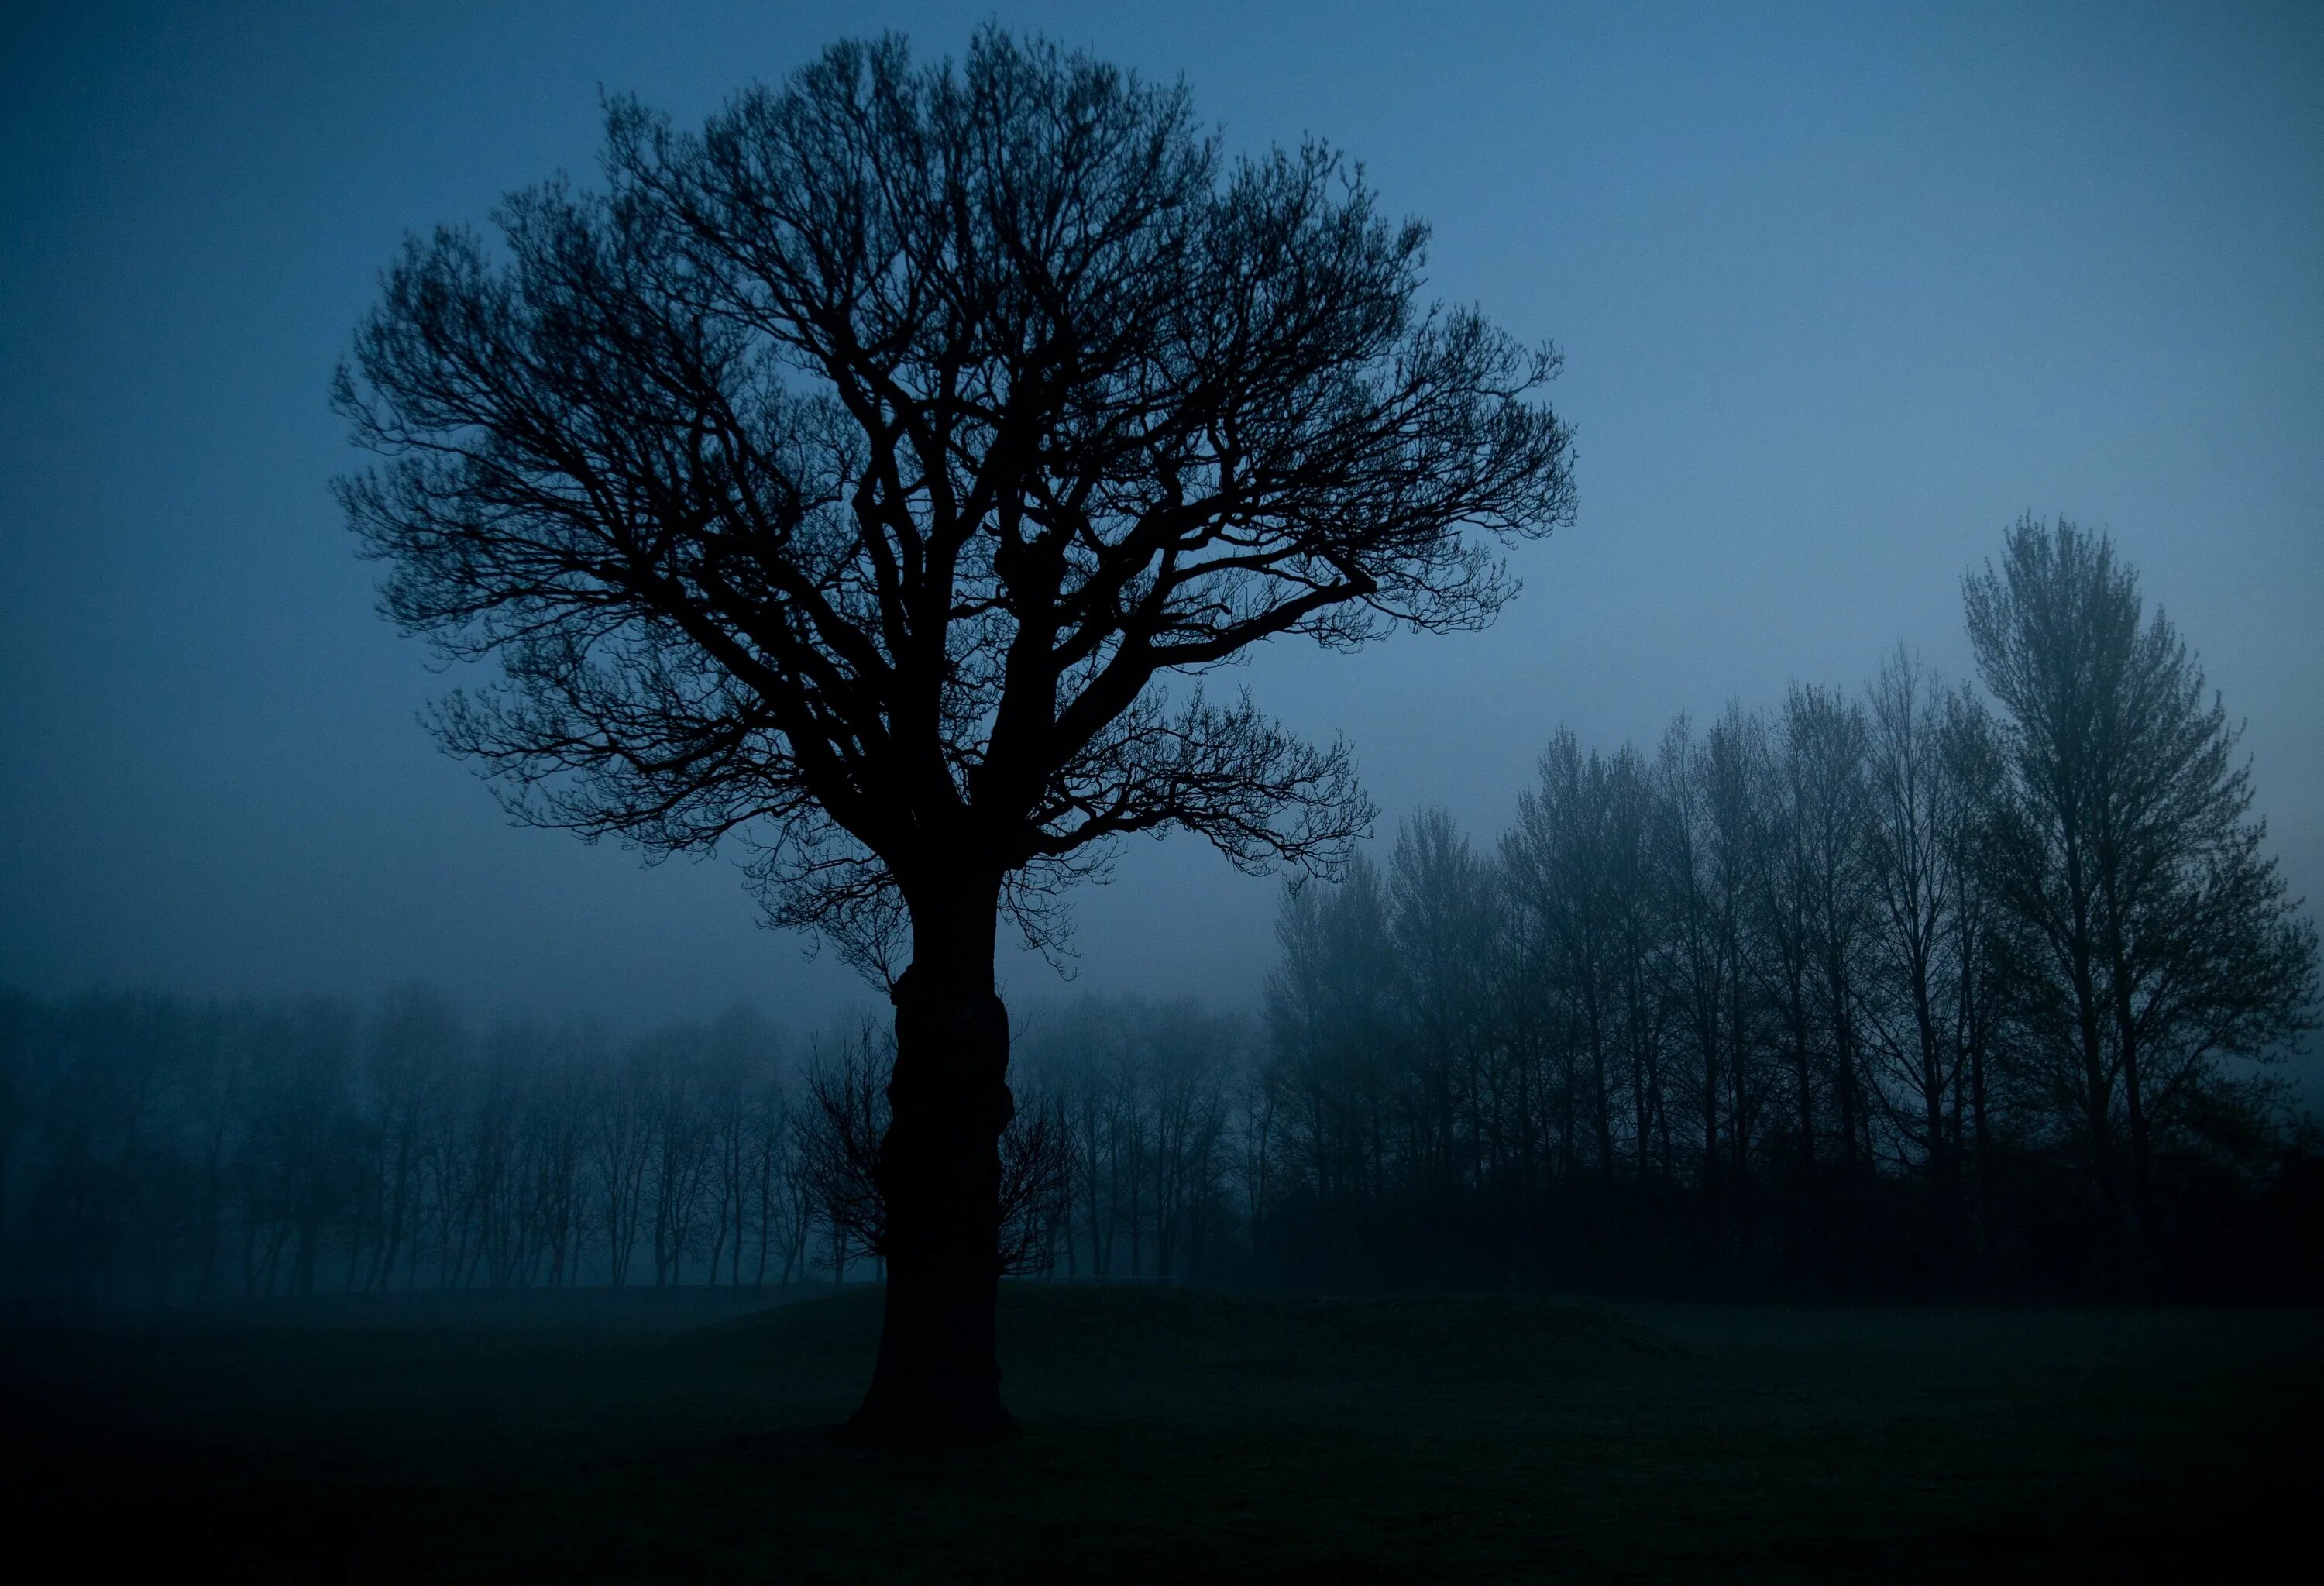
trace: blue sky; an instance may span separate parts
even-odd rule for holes
[[[625,1024],[704,1011],[739,996],[807,1020],[861,994],[844,972],[762,930],[726,864],[641,866],[620,850],[509,827],[484,791],[412,722],[442,681],[379,621],[326,483],[354,461],[325,402],[328,373],[404,231],[484,216],[499,194],[558,171],[593,171],[600,84],[693,120],[745,80],[778,78],[834,37],[897,29],[927,53],[956,52],[988,15],[1188,84],[1233,149],[1321,134],[1365,161],[1387,207],[1434,223],[1432,289],[1565,350],[1556,403],[1578,429],[1580,522],[1517,557],[1527,590],[1489,634],[1393,641],[1354,659],[1273,650],[1240,678],[1305,731],[1348,735],[1388,817],[1435,802],[1489,840],[1559,723],[1599,744],[1655,737],[1674,710],[1776,702],[1791,679],[1855,684],[1899,641],[1961,673],[1959,578],[2025,510],[2106,527],[2187,633],[2248,735],[2262,805],[2296,890],[2324,896],[2324,22],[2318,6],[663,5],[82,6],[0,23],[0,981],[45,987],[151,982],[199,991],[370,991],[418,975],[484,1005],[591,1008]],[[1253,998],[1270,950],[1273,888],[1176,839],[1128,853],[1114,885],[1083,899],[1081,984]],[[1056,984],[1029,961],[1008,972],[1019,999]]]

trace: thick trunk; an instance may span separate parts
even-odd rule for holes
[[[888,1093],[891,1112],[878,1169],[886,1220],[883,1245],[887,1275],[883,1331],[872,1383],[853,1425],[874,1442],[917,1444],[973,1443],[1004,1435],[1013,1424],[1001,1402],[996,1331],[999,1261],[1000,1138],[1014,1112],[1006,1078],[1010,1037],[1006,1011],[992,988],[995,896],[974,888],[939,908],[916,906],[914,962],[894,985],[896,1060]]]

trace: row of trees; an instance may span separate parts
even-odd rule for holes
[[[0,1000],[0,1210],[14,1284],[40,1294],[152,1303],[343,1290],[698,1281],[787,1285],[814,1267],[824,1185],[802,1144],[777,1038],[746,1010],[615,1046],[595,1025],[506,1022],[477,1039],[450,1004],[421,989],[399,988],[369,1014],[331,999],[225,1005],[143,994]]]
[[[369,1010],[328,998],[222,1003],[132,991],[51,1000],[0,993],[0,1284],[29,1295],[114,1303],[165,1304],[340,1292],[696,1283],[788,1287],[876,1272],[889,1234],[877,1172],[893,1041],[870,1021],[796,1043],[747,1008],[617,1043],[596,1023],[504,1020],[479,1033],[452,1003],[424,987],[400,986]],[[1159,1010],[1093,1003],[1036,1019],[1035,1056],[1002,1144],[1005,1253],[1010,1267],[1056,1275],[1185,1275],[1198,1263],[1187,1251],[1228,1237],[1207,1202],[1190,1218],[1188,1196],[1216,1190],[1221,1120],[1206,1113],[1190,1139],[1188,1110],[1213,1107],[1228,1065],[1247,1058],[1246,1021],[1214,1019],[1188,1003]],[[1167,1052],[1158,1135],[1149,1134],[1148,1057]],[[1156,1152],[1164,1175],[1157,1195],[1144,1176]]]
[[[888,1231],[877,1173],[893,1042],[870,1020],[795,1042],[746,1008],[619,1043],[596,1023],[505,1020],[479,1032],[452,1002],[421,986],[402,986],[367,1010],[331,998],[220,1004],[150,993],[95,993],[56,1000],[0,992],[0,1283],[23,1294],[111,1303],[170,1304],[341,1292],[696,1283],[778,1287],[877,1274]],[[1004,1258],[1014,1269],[1063,1277],[1215,1276],[1240,1232],[1222,1188],[1230,1166],[1227,1095],[1254,1074],[1250,1022],[1181,1004],[1089,1001],[1032,1014],[1018,1074],[1018,1114],[1002,1138]]]
[[[2099,537],[2025,521],[1966,594],[1983,689],[1944,686],[1901,651],[1858,694],[1801,686],[1776,710],[1674,723],[1651,754],[1554,736],[1498,847],[1479,848],[1437,811],[1405,822],[1385,867],[1359,857],[1346,882],[1286,891],[1262,1020],[1194,1003],[1091,999],[1020,1017],[1000,1166],[1003,1259],[1047,1277],[1320,1285],[1622,1286],[1669,1291],[2278,1288],[2313,1279],[2319,1201],[2314,1137],[2267,1071],[2313,1024],[2317,937],[2266,855],[2235,731],[2179,637]],[[49,1292],[157,1300],[388,1287],[825,1280],[881,1256],[890,1238],[881,1170],[893,1043],[870,1024],[796,1046],[743,1010],[617,1045],[593,1025],[503,1023],[479,1040],[441,999],[404,988],[364,1017],[340,1002],[206,1006],[146,995],[0,1000],[0,1225],[16,1281]]]
[[[1653,750],[1591,751],[1557,733],[1498,847],[1480,850],[1440,811],[1405,822],[1385,869],[1360,857],[1345,884],[1288,892],[1259,1042],[1185,1012],[1089,1005],[1068,1026],[1048,1093],[1068,1098],[1081,1207],[1064,1259],[1109,1271],[1117,1227],[1130,1230],[1130,1271],[1194,1267],[1310,1284],[1614,1284],[1665,1290],[2276,1289],[2313,1283],[2323,1199],[2314,1131],[2267,1065],[2298,1050],[2318,1007],[2317,935],[2267,854],[2238,734],[2180,635],[2102,536],[2026,519],[2009,531],[2001,560],[1965,580],[1968,628],[1982,685],[1947,686],[1901,649],[1859,692],[1798,686],[1776,709],[1674,722]]]
[[[1497,853],[1479,853],[1438,813],[1406,824],[1385,874],[1360,864],[1350,886],[1288,899],[1269,1000],[1272,1100],[1289,1262],[1326,1273],[1378,1267],[1465,1281],[1541,1259],[1674,1287],[1769,1279],[1889,1288],[1988,1282],[2153,1286],[2251,1252],[2228,1235],[2302,1161],[2298,1127],[2264,1069],[2310,1028],[2317,998],[2317,936],[2266,854],[2237,734],[2179,635],[2101,536],[2026,520],[2009,533],[2003,560],[1966,580],[1968,624],[1984,688],[1947,687],[1901,650],[1858,695],[1801,686],[1772,714],[1731,707],[1706,730],[1679,718],[1654,751],[1586,752],[1569,732],[1555,736]]]

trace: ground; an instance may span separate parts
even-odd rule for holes
[[[779,1306],[729,1293],[326,1302],[209,1318],[9,1325],[0,1402],[12,1554],[48,1538],[78,1573],[110,1579],[123,1564],[226,1568],[256,1580],[1219,1580],[1247,1578],[1526,1580],[2216,1579],[2272,1575],[2284,1549],[2313,1554],[2324,1388],[2324,1317],[2300,1312],[1656,1307],[1481,1298],[1336,1301],[1017,1284],[1004,1291],[1005,1386],[1023,1434],[985,1454],[907,1458],[860,1452],[831,1434],[868,1379],[879,1298],[866,1290]]]

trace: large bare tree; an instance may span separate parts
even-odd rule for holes
[[[1359,171],[1320,143],[1230,161],[1177,88],[988,29],[958,65],[916,66],[900,40],[838,44],[779,88],[746,90],[693,134],[623,100],[610,106],[602,192],[552,182],[513,195],[496,214],[497,246],[459,228],[413,240],[388,272],[337,393],[357,441],[385,460],[341,484],[348,519],[386,573],[385,613],[457,659],[498,659],[499,680],[445,700],[435,724],[451,751],[478,759],[524,818],[662,853],[749,843],[753,880],[777,921],[817,929],[891,986],[898,1046],[881,1167],[890,1282],[881,1359],[858,1424],[879,1435],[967,1437],[1004,1428],[994,1345],[997,1141],[1010,1117],[1007,1017],[992,989],[998,917],[1047,940],[1062,887],[1103,864],[1111,839],[1172,827],[1200,833],[1241,866],[1332,870],[1370,816],[1343,747],[1310,747],[1250,703],[1205,692],[1199,678],[1262,641],[1296,635],[1344,649],[1394,631],[1475,628],[1511,594],[1499,545],[1571,519],[1569,435],[1540,397],[1558,356],[1516,342],[1471,311],[1421,306],[1425,228],[1382,217]]]

